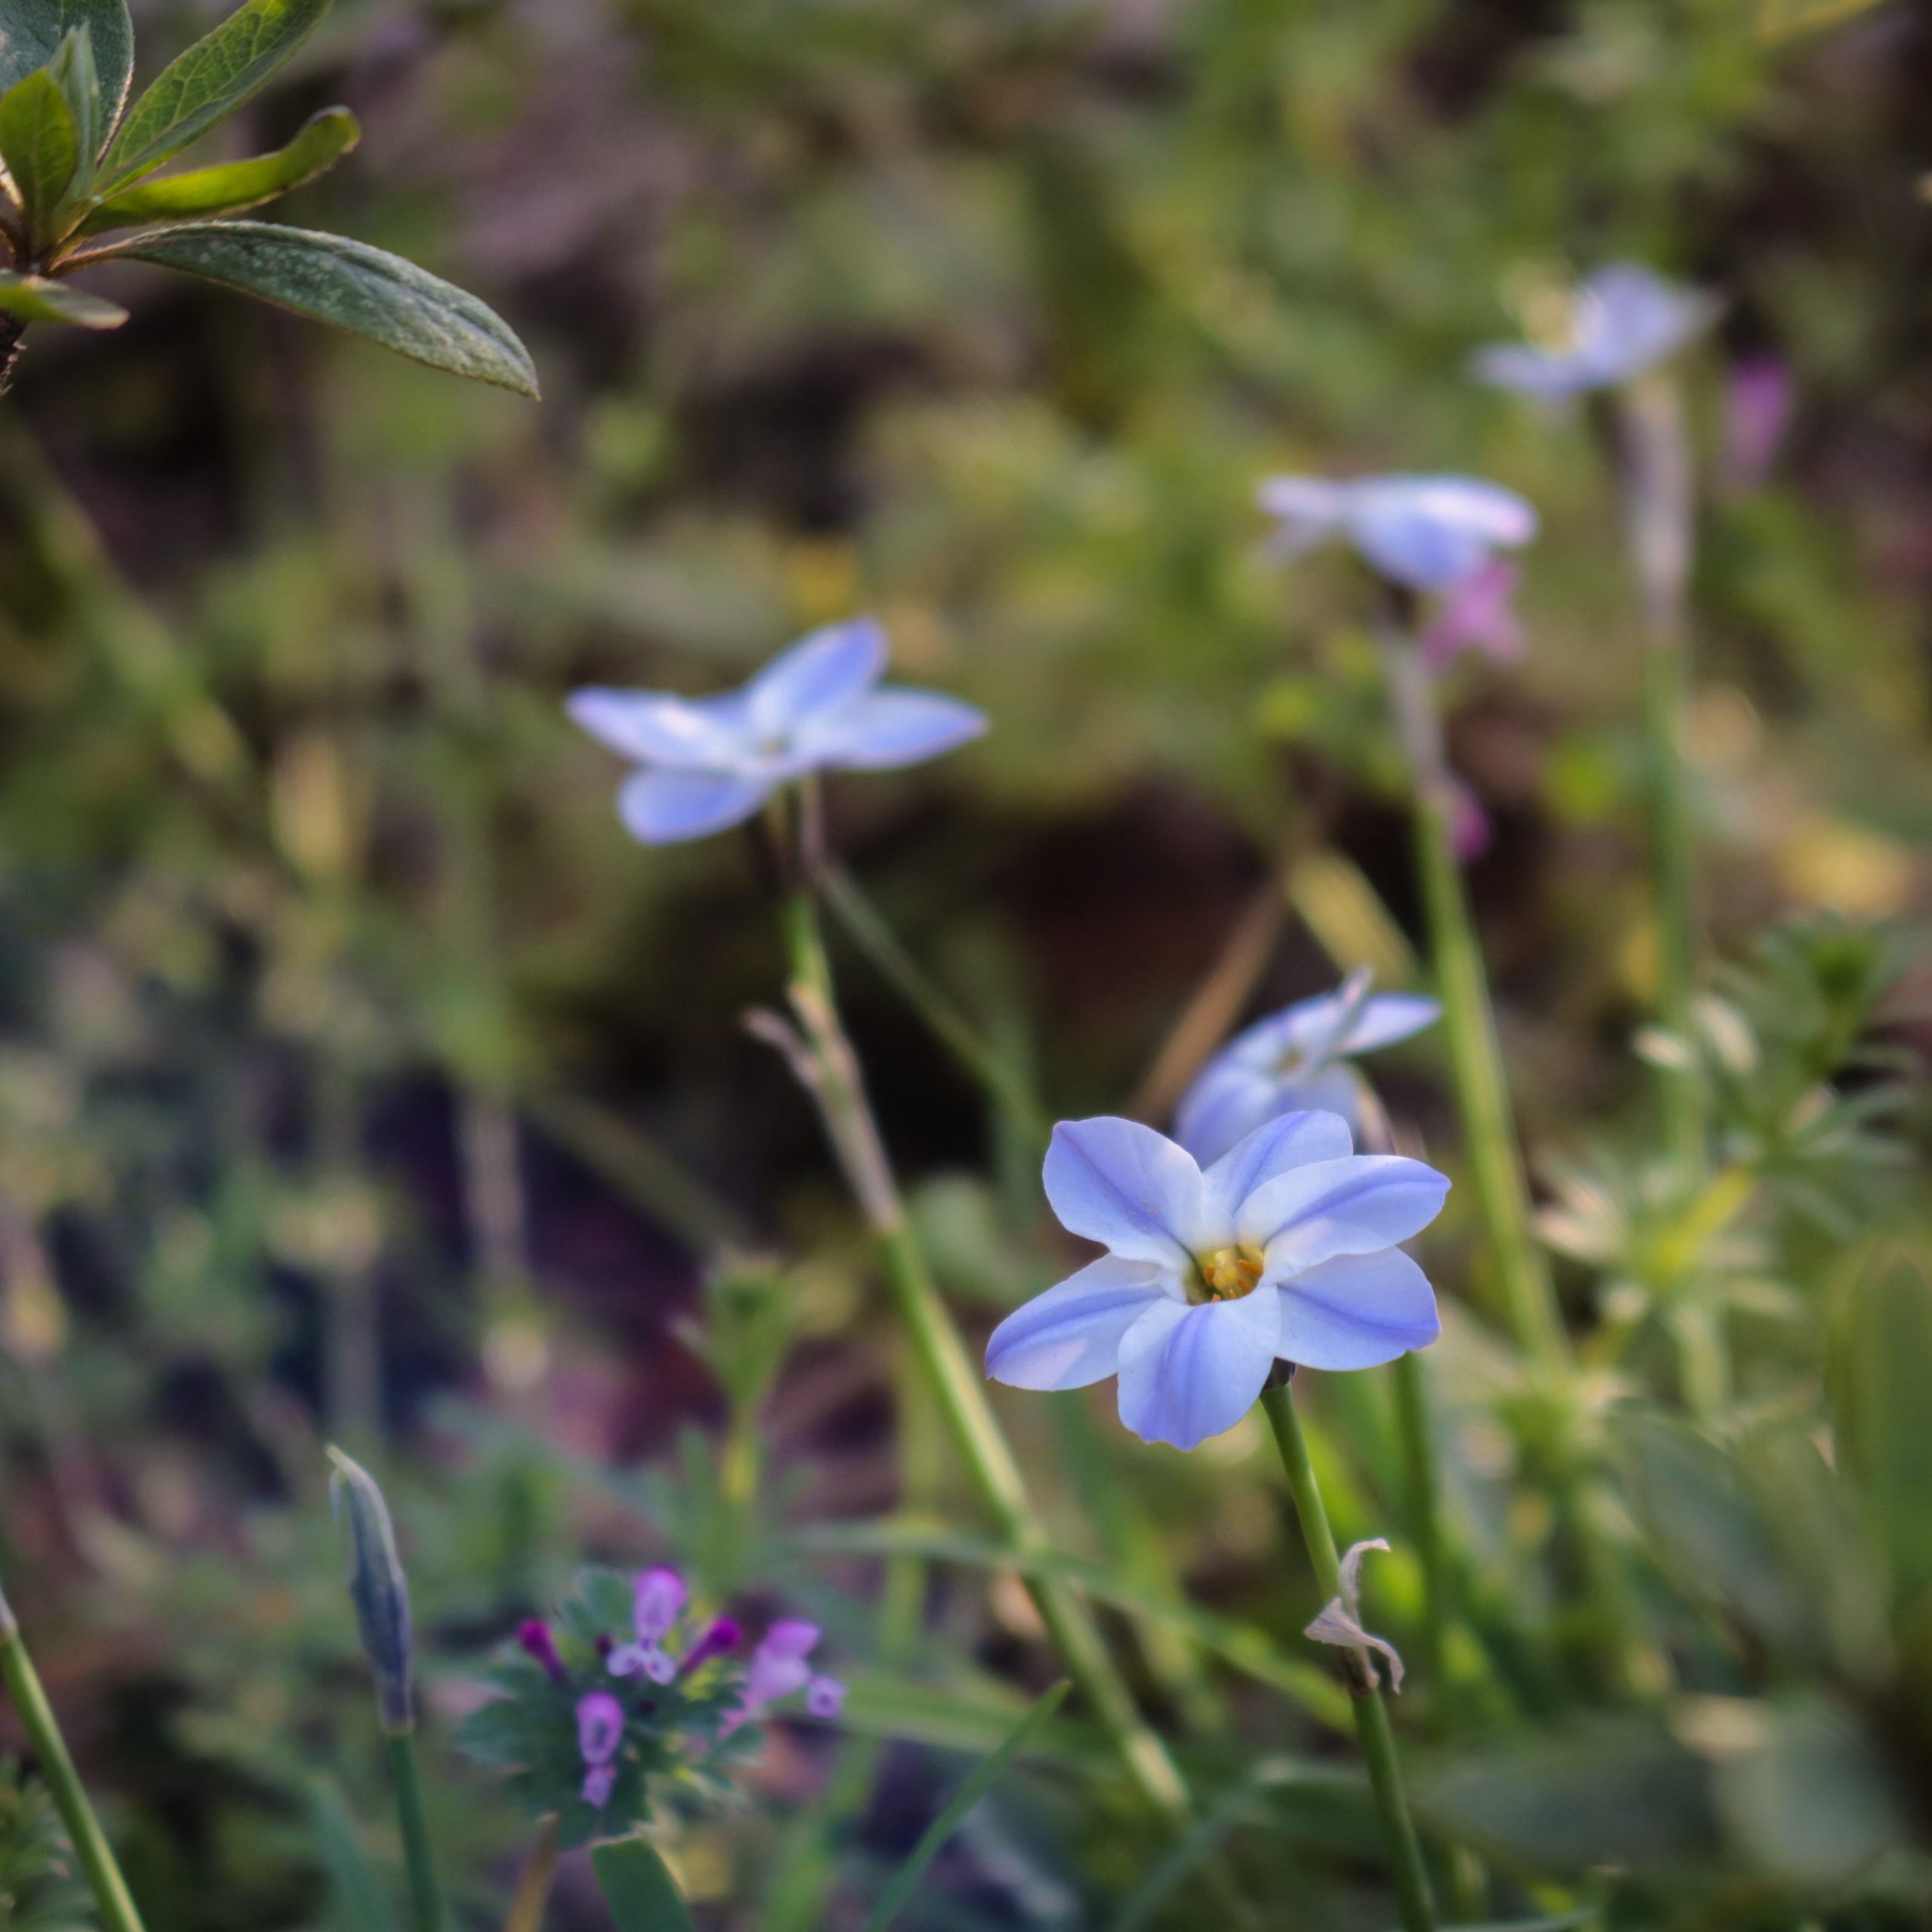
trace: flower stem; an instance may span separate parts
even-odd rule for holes
[[[1404,1932],[1434,1932],[1435,1914],[1420,1845],[1409,1812],[1386,1707],[1372,1663],[1353,1652],[1349,1677],[1357,1727],[1377,1807],[1382,1819]],[[1260,1399],[1275,1439],[1318,1586],[1326,1600],[1343,1596],[1340,1559],[1290,1387],[1284,1383],[1264,1390]]]
[[[839,1020],[815,906],[808,888],[795,884],[785,896],[780,912],[795,1008],[810,1038],[794,1055],[794,1064],[811,1090],[854,1195],[872,1232],[880,1265],[931,1390],[983,1505],[1004,1537],[1020,1550],[1038,1552],[1051,1542],[1034,1511],[1017,1463],[986,1399],[982,1380],[929,1275],[920,1247],[907,1221],[854,1053]],[[1088,1608],[1070,1588],[1057,1581],[1037,1578],[1027,1586],[1058,1653],[1145,1798],[1164,1814],[1182,1818],[1189,1807],[1186,1790],[1164,1743],[1141,1716]]]
[[[0,1594],[0,1676],[54,1799],[94,1899],[105,1932],[143,1932],[142,1921],[78,1775],[4,1592]]]
[[[559,1854],[558,1824],[555,1816],[545,1819],[520,1878],[503,1925],[503,1932],[540,1932],[554,1879]]]
[[[444,1920],[443,1903],[429,1834],[414,1731],[390,1731],[386,1737],[398,1825],[404,1848],[414,1932],[441,1932]]]
[[[1422,1672],[1430,1691],[1431,1708],[1438,1716],[1448,1688],[1443,1672],[1449,1611],[1447,1567],[1438,1504],[1440,1481],[1423,1363],[1419,1355],[1412,1352],[1398,1358],[1391,1367],[1411,1524],[1423,1582]]]
[[[1644,630],[1643,699],[1646,773],[1645,793],[1658,943],[1657,1017],[1663,1028],[1688,1042],[1697,964],[1695,860],[1684,748],[1690,686],[1685,612],[1694,522],[1691,468],[1681,396],[1667,377],[1651,374],[1627,385],[1617,395],[1620,480],[1628,543],[1641,594]],[[1660,1099],[1666,1146],[1674,1158],[1694,1172],[1702,1170],[1706,1155],[1703,1094],[1694,1066],[1672,1065],[1660,1069]]]

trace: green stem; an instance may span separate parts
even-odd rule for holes
[[[142,1921],[88,1798],[4,1594],[0,1594],[0,1677],[53,1797],[96,1903],[105,1932],[142,1932]]]
[[[787,1048],[812,1091],[853,1192],[872,1231],[881,1269],[931,1390],[983,1506],[1006,1540],[1023,1552],[1048,1549],[1051,1540],[1034,1512],[1019,1466],[992,1413],[980,1376],[929,1275],[918,1244],[907,1222],[852,1051],[838,1018],[829,963],[810,892],[799,887],[787,893],[780,909],[794,1003],[811,1040]],[[1056,1580],[1035,1578],[1027,1586],[1061,1659],[1143,1795],[1160,1812],[1179,1820],[1189,1810],[1188,1792],[1163,1743],[1140,1714],[1091,1611],[1073,1590]]]
[[[1409,1812],[1386,1708],[1372,1663],[1358,1653],[1351,1653],[1350,1686],[1358,1732],[1377,1806],[1381,1817],[1404,1932],[1434,1932],[1435,1914],[1420,1845]],[[1290,1388],[1285,1383],[1265,1390],[1260,1399],[1275,1439],[1319,1589],[1326,1601],[1343,1597],[1340,1558]]]
[[[1431,1697],[1431,1708],[1439,1714],[1448,1689],[1444,1669],[1449,1610],[1447,1577],[1438,1509],[1439,1478],[1423,1358],[1413,1352],[1399,1357],[1391,1366],[1411,1524],[1423,1580],[1423,1646],[1420,1662]]]
[[[389,1732],[386,1737],[398,1824],[404,1848],[414,1932],[441,1932],[444,1920],[443,1903],[429,1835],[417,1754],[413,1731]]]
[[[1687,595],[1694,518],[1691,466],[1681,396],[1666,377],[1651,374],[1626,386],[1616,397],[1621,487],[1627,540],[1641,599],[1644,632],[1643,700],[1646,772],[1645,795],[1658,946],[1657,1017],[1663,1027],[1688,1044],[1697,969],[1694,844],[1684,749],[1690,696]],[[1660,1067],[1660,1102],[1666,1145],[1674,1159],[1700,1171],[1707,1155],[1704,1095],[1694,1065]]]

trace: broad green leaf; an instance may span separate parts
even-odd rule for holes
[[[1932,1595],[1932,1428],[1927,1427],[1926,1404],[1932,1385],[1932,1286],[1917,1257],[1897,1248],[1878,1254],[1856,1280],[1835,1327],[1830,1367],[1831,1395],[1838,1453],[1860,1493],[1874,1539],[1889,1562],[1895,1615],[1903,1623],[1915,1621]]]
[[[100,125],[103,134],[112,127],[125,101],[133,66],[133,29],[125,0],[8,0],[0,8],[0,92],[9,88],[52,60],[69,35],[78,28],[87,28],[100,91]]]
[[[140,235],[94,252],[89,259],[122,255],[172,267],[234,288],[358,334],[431,366],[536,397],[537,377],[527,352],[511,329],[480,300],[397,257],[345,238],[275,225],[244,221],[198,223]]]
[[[883,1932],[913,1895],[928,1867],[952,1835],[1035,1734],[1052,1718],[1071,1687],[1064,1679],[1044,1692],[999,1746],[973,1770],[930,1826],[884,1890],[867,1921],[865,1932]]]
[[[25,322],[63,324],[99,330],[118,327],[127,319],[127,312],[114,304],[55,280],[0,270],[0,312]]]
[[[117,186],[157,167],[253,95],[293,56],[328,10],[330,0],[249,0],[249,3],[179,56],[134,103],[109,147],[103,168],[108,181]]]
[[[43,69],[31,74],[0,97],[0,158],[4,160],[31,222],[38,229],[57,205],[73,180],[80,158],[79,133],[62,88],[49,71]]]
[[[694,1932],[689,1911],[662,1857],[646,1840],[635,1837],[596,1847],[592,1853],[592,1863],[619,1932]]]
[[[332,108],[318,113],[280,150],[260,157],[143,182],[103,199],[88,216],[78,232],[83,235],[115,227],[239,211],[261,205],[316,178],[356,144],[359,133],[354,116],[343,108]]]

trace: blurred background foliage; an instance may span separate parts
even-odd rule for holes
[[[1494,826],[1472,876],[1532,1165],[1592,1380],[1583,1408],[1549,1416],[1496,1335],[1471,1217],[1454,1201],[1429,1256],[1449,1334],[1429,1360],[1462,1617],[1403,1702],[1443,1869],[1466,1917],[1606,1903],[1615,1923],[1886,1928],[1926,1924],[1932,1833],[1932,1309],[1917,1083],[1929,1044],[1918,936],[1932,898],[1932,21],[1912,0],[1767,37],[1746,0],[342,0],[235,151],[285,138],[325,98],[361,118],[361,149],[288,211],[389,245],[483,291],[530,342],[546,400],[467,387],[190,287],[102,279],[136,320],[106,339],[35,334],[0,426],[0,1561],[151,1922],[171,1932],[377,1924],[365,1859],[392,1867],[378,1746],[322,1496],[325,1436],[382,1469],[419,1597],[436,1823],[465,1911],[500,1913],[516,1827],[490,1782],[448,1750],[477,1661],[582,1561],[669,1553],[719,1598],[819,1617],[852,1698],[853,1741],[780,1727],[752,1804],[672,1847],[707,1924],[860,1924],[878,1875],[1051,1666],[903,1365],[804,1100],[739,1019],[780,971],[769,905],[748,845],[640,851],[624,838],[607,760],[566,724],[561,698],[589,681],[703,689],[733,681],[815,622],[869,609],[887,623],[899,672],[985,706],[996,728],[980,746],[903,778],[833,786],[832,835],[844,860],[946,992],[1058,1115],[1172,1098],[1169,1029],[1210,975],[1247,1014],[1367,961],[1398,983],[1414,976],[1415,903],[1402,811],[1356,587],[1338,560],[1284,575],[1250,506],[1270,469],[1452,468],[1493,475],[1537,503],[1545,534],[1529,555],[1520,665],[1464,668],[1452,689],[1451,749]],[[1221,1841],[1271,1924],[1375,1927],[1390,1918],[1333,1691],[1295,1632],[1315,1608],[1257,1434],[1246,1426],[1191,1458],[1143,1448],[1079,1398],[1001,1405]],[[1706,497],[1697,585],[1694,746],[1713,970],[1695,1054],[1722,1094],[1726,1159],[1690,1198],[1648,1162],[1641,1066],[1653,952],[1637,828],[1636,617],[1588,411],[1552,420],[1473,386],[1465,360],[1576,272],[1626,254],[1722,291],[1718,334],[1690,359]],[[1054,1276],[1066,1255],[1039,1226],[1035,1148],[989,1105],[859,949],[838,960],[889,1137],[946,1287],[979,1327]],[[903,1922],[934,1927],[1199,1922],[1185,1872],[1158,1855],[1076,1718],[1001,1789],[936,1866]],[[1336,1378],[1312,1393],[1337,1527],[1398,1554],[1371,1576],[1372,1611],[1414,1651],[1419,1576],[1404,1549],[1395,1423],[1380,1377]],[[34,1789],[0,1782],[0,1924],[84,1923]],[[1567,1591],[1538,1467],[1573,1466],[1626,1564],[1607,1617]],[[1458,1151],[1438,1047],[1426,1035],[1377,1067],[1399,1134],[1454,1171]],[[1741,365],[1774,357],[1797,403],[1767,466],[1735,457]],[[926,1620],[910,1650],[884,1655],[874,1631],[881,1553],[930,1564]],[[136,8],[145,60],[179,47],[213,11],[187,0]],[[597,1924],[588,1876],[567,1864],[552,1924]],[[957,1527],[925,1535],[874,1526],[900,1500]]]

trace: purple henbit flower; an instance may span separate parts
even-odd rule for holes
[[[519,1646],[543,1668],[554,1683],[561,1684],[567,1681],[567,1672],[556,1647],[554,1636],[548,1624],[541,1620],[531,1618],[521,1623],[516,1633]]]
[[[1489,561],[1497,549],[1520,547],[1535,535],[1538,522],[1532,506],[1514,493],[1482,480],[1460,476],[1395,475],[1343,481],[1300,475],[1266,478],[1257,490],[1259,504],[1279,525],[1275,547],[1284,557],[1296,558],[1332,539],[1345,539],[1380,577],[1408,590],[1425,593],[1449,590]]]
[[[809,1715],[823,1721],[834,1721],[840,1716],[848,1693],[848,1686],[836,1679],[822,1675],[812,1676],[805,1688],[805,1707]]]
[[[1374,1366],[1430,1343],[1440,1330],[1433,1292],[1420,1268],[1396,1246],[1435,1219],[1449,1186],[1446,1177],[1411,1158],[1354,1155],[1349,1123],[1331,1112],[1284,1114],[1254,1130],[1204,1171],[1183,1147],[1139,1123],[1107,1117],[1057,1126],[1044,1168],[1047,1196],[1064,1226],[1110,1251],[1005,1318],[990,1338],[986,1364],[992,1378],[1022,1389],[1066,1390],[1117,1375],[1121,1420],[1141,1438],[1187,1449],[1235,1426],[1257,1399],[1278,1360],[1335,1371]]]
[[[615,1779],[615,1760],[622,1743],[625,1723],[624,1710],[614,1697],[604,1691],[592,1691],[580,1700],[576,1709],[580,1752],[587,1768],[582,1793],[584,1801],[601,1809],[608,1801]]]
[[[1370,995],[1371,974],[1362,968],[1334,992],[1297,1002],[1243,1030],[1210,1060],[1183,1095],[1177,1111],[1175,1137],[1198,1163],[1212,1163],[1264,1123],[1284,1114],[1312,1110],[1339,1115],[1359,1140],[1362,1128],[1362,1084],[1348,1058],[1404,1039],[1435,1023],[1441,1011],[1435,1001],[1411,994]]]
[[[1747,494],[1762,487],[1787,429],[1794,402],[1795,387],[1789,367],[1777,356],[1762,353],[1742,358],[1734,368],[1727,389],[1725,415],[1718,464],[1719,481],[1725,491],[1733,495]]]
[[[734,1619],[722,1616],[715,1620],[687,1652],[678,1666],[680,1674],[691,1672],[715,1657],[726,1654],[737,1648],[742,1638],[742,1628]]]
[[[1673,285],[1642,266],[1622,262],[1606,266],[1580,284],[1567,305],[1561,328],[1546,343],[1493,344],[1478,352],[1472,365],[1478,377],[1495,386],[1547,398],[1619,386],[1642,374],[1709,327],[1718,314],[1720,304],[1707,294]]]
[[[677,1674],[678,1666],[664,1647],[663,1640],[676,1625],[687,1598],[686,1586],[676,1571],[663,1567],[641,1573],[635,1579],[633,1618],[636,1641],[614,1648],[608,1659],[610,1673],[621,1676],[643,1674],[660,1684],[669,1683]]]
[[[771,1703],[804,1690],[814,1715],[836,1715],[844,1689],[835,1680],[817,1675],[806,1661],[820,1640],[820,1627],[800,1620],[782,1620],[771,1626],[754,1651],[747,1672],[741,1706],[726,1721],[726,1730],[758,1717]],[[820,1710],[813,1703],[814,1696],[829,1709]]]
[[[942,694],[877,685],[887,663],[887,641],[878,623],[862,618],[813,632],[773,661],[740,690],[694,700],[660,692],[586,688],[571,695],[567,708],[579,725],[639,767],[620,791],[620,815],[634,837],[647,844],[676,842],[721,831],[752,817],[780,788],[822,770],[885,770],[918,763],[970,742],[987,728],[983,712]]]
[[[1521,568],[1506,559],[1494,557],[1451,586],[1417,639],[1423,663],[1432,672],[1441,674],[1466,650],[1476,649],[1497,662],[1513,661],[1523,655],[1527,645],[1524,628],[1512,605],[1521,579]]]

